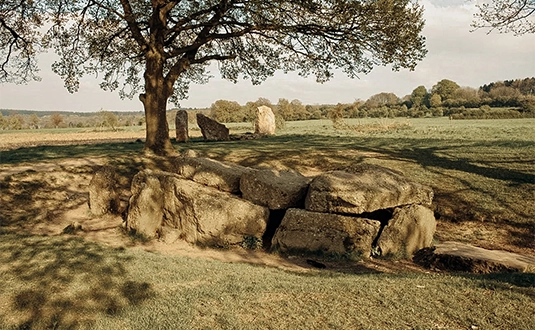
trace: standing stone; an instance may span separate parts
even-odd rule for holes
[[[218,141],[229,141],[229,129],[224,125],[200,113],[197,113],[196,118],[197,116],[197,123],[201,130],[201,132],[205,140]]]
[[[179,110],[176,115],[175,119],[176,135],[176,141],[179,142],[186,142],[189,140],[188,131],[188,115],[186,110]]]
[[[89,189],[89,206],[92,213],[97,216],[103,215],[109,213],[119,213],[120,209],[120,201],[117,189],[117,176],[115,170],[109,166],[104,166],[95,173],[89,184],[88,191]]]
[[[275,116],[271,108],[263,106],[258,107],[256,112],[255,127],[255,134],[262,135],[271,135],[275,134],[276,124]]]

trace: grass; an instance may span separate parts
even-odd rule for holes
[[[159,160],[141,158],[142,144],[133,142],[29,147],[2,151],[0,157],[1,171],[22,169],[3,176],[0,186],[0,329],[400,329],[468,329],[533,329],[535,304],[535,274],[505,274],[479,275],[408,272],[381,272],[365,263],[348,261],[345,267],[303,273],[241,263],[231,263],[146,252],[140,249],[114,248],[68,235],[48,236],[24,234],[24,225],[48,225],[67,211],[76,209],[86,202],[85,189],[92,172],[92,162],[98,160],[117,168],[125,186],[140,168],[164,166]],[[452,239],[482,246],[534,254],[535,245],[535,119],[450,121],[446,118],[409,119],[410,126],[386,131],[334,130],[330,121],[290,122],[274,137],[245,141],[205,142],[198,138],[174,146],[179,150],[193,149],[202,155],[246,165],[298,170],[309,175],[358,163],[373,163],[399,170],[414,180],[432,186],[435,192],[434,209],[439,220],[436,237],[439,241]],[[365,125],[395,127],[396,120],[347,120],[348,125]],[[59,169],[52,172],[40,171],[39,166],[58,163]],[[231,133],[241,133],[249,129],[243,125],[231,126]],[[72,160],[85,160],[80,166],[64,163]]]
[[[535,323],[535,274],[504,274],[481,276],[447,274],[379,273],[372,269],[357,274],[333,271],[294,272],[243,264],[150,253],[137,249],[115,249],[68,236],[52,237],[27,236],[3,232],[1,236],[0,264],[3,284],[0,293],[1,310],[0,329],[86,328],[95,329],[432,329],[436,328],[465,329],[475,326],[481,329],[530,329]]]

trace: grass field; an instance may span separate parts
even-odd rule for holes
[[[95,141],[87,136],[95,132],[50,132],[55,138],[44,138],[41,131],[1,133],[0,180],[0,329],[377,329],[533,329],[535,322],[535,274],[508,274],[478,275],[429,272],[406,262],[372,260],[354,261],[326,261],[327,270],[310,270],[300,258],[284,258],[261,252],[229,250],[215,251],[180,245],[176,246],[134,241],[119,229],[120,218],[94,218],[87,209],[87,187],[95,166],[110,164],[118,168],[127,197],[129,180],[142,167],[166,167],[165,159],[148,159],[141,156],[143,131],[133,136],[101,131]],[[498,248],[535,256],[535,119],[450,121],[446,118],[433,119],[347,121],[347,130],[334,130],[330,121],[289,122],[276,136],[262,139],[211,143],[202,141],[197,132],[190,143],[174,145],[180,151],[192,149],[205,156],[249,166],[266,166],[282,169],[294,169],[310,175],[359,163],[374,163],[399,170],[414,180],[432,186],[435,192],[434,209],[438,219],[436,241],[456,240],[488,248]],[[87,230],[77,235],[61,235],[61,230],[72,221],[80,221]],[[231,133],[239,134],[252,129],[246,124],[230,124]]]

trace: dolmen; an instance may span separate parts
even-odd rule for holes
[[[411,258],[415,251],[431,246],[436,227],[434,215],[430,208],[434,193],[431,188],[413,181],[396,171],[375,165],[356,165],[341,171],[327,172],[312,178],[306,177],[296,171],[280,171],[272,169],[255,169],[207,158],[183,156],[175,159],[173,170],[169,172],[145,170],[138,173],[132,181],[131,193],[126,220],[126,227],[147,237],[169,242],[182,240],[195,244],[221,246],[238,245],[251,240],[263,242],[265,247],[284,254],[298,254],[307,253],[326,256]]]

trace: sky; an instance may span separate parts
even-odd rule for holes
[[[414,71],[404,70],[394,72],[388,67],[376,67],[367,75],[360,75],[359,79],[349,79],[340,72],[335,72],[335,78],[324,84],[317,84],[314,77],[304,78],[292,73],[288,74],[277,73],[259,86],[253,86],[250,81],[241,81],[235,84],[219,78],[215,66],[212,72],[213,78],[205,85],[191,85],[188,99],[180,101],[180,106],[187,108],[206,108],[219,99],[236,101],[241,104],[263,97],[276,104],[279,98],[297,99],[306,104],[324,104],[351,103],[358,99],[365,100],[371,96],[383,92],[392,92],[401,97],[411,93],[417,87],[422,85],[429,89],[441,79],[453,80],[461,86],[478,87],[489,82],[535,77],[535,34],[517,36],[484,30],[471,31],[470,23],[476,10],[476,0],[420,0],[424,7],[426,24],[422,33],[426,38],[427,57],[419,63]],[[0,84],[0,109],[93,112],[102,109],[112,111],[143,111],[142,103],[136,98],[121,100],[116,92],[106,92],[99,89],[100,80],[87,76],[81,80],[79,93],[71,94],[63,87],[63,81],[49,69],[55,55],[45,53],[39,59],[41,81],[24,85]]]

